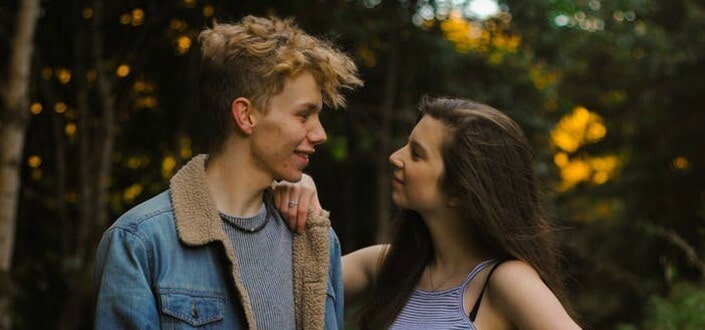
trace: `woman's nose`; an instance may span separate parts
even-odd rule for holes
[[[403,162],[400,158],[399,155],[403,148],[400,149],[392,153],[389,157],[389,161],[392,166],[398,168],[402,168],[404,167],[404,163]]]

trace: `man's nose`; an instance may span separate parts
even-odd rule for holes
[[[327,141],[327,135],[324,128],[321,123],[320,120],[316,120],[315,126],[313,128],[309,133],[308,135],[308,139],[309,139],[311,143],[315,145],[323,143]]]

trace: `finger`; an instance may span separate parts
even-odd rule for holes
[[[274,204],[276,209],[281,210],[281,198],[282,200],[281,193],[281,188],[279,187],[275,187],[273,191],[274,193]]]
[[[286,207],[287,207],[287,215],[290,226],[292,230],[296,229],[297,217],[297,212],[300,201],[301,190],[297,187],[293,187],[289,191],[288,199]]]
[[[313,208],[315,214],[319,214],[322,213],[323,209],[318,198],[318,194],[316,193],[315,192],[311,198],[311,208]]]
[[[302,193],[300,197],[297,218],[295,223],[296,225],[296,229],[298,233],[303,233],[307,219],[308,212],[310,205],[311,200],[310,193]]]

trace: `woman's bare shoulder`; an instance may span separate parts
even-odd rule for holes
[[[573,329],[578,327],[568,314],[558,299],[550,289],[543,281],[534,267],[524,261],[516,260],[503,262],[499,265],[490,279],[489,286],[492,303],[513,324],[521,324],[530,329]]]

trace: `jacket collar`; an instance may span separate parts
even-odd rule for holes
[[[226,240],[218,210],[208,188],[205,178],[205,162],[208,156],[202,154],[193,158],[176,173],[170,181],[170,188],[177,230],[180,238],[185,244],[192,246],[204,245],[214,241],[222,241]]]

